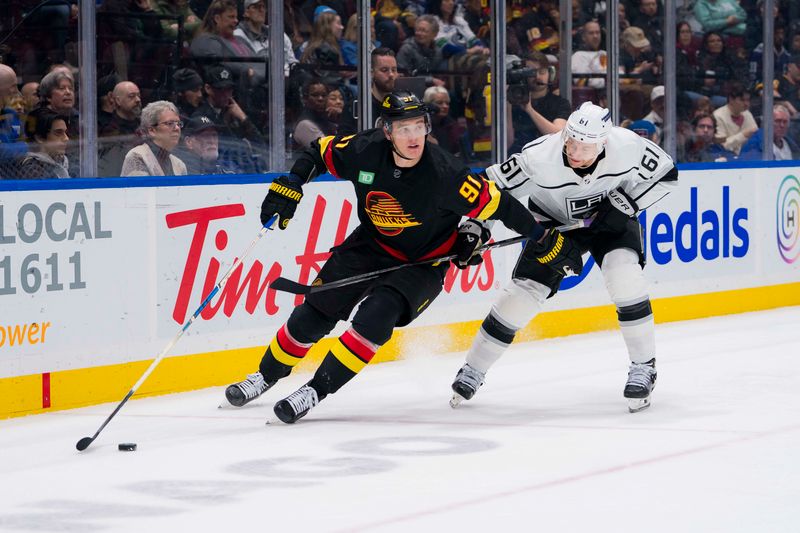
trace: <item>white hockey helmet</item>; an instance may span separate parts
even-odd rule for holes
[[[564,129],[564,142],[568,137],[582,143],[593,143],[598,144],[598,151],[601,150],[612,127],[611,114],[609,110],[596,105],[591,102],[585,102],[575,111],[568,118],[567,123]]]

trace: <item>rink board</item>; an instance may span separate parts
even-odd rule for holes
[[[230,183],[201,183],[199,179],[151,180],[61,180],[50,190],[45,182],[2,192],[0,204],[0,418],[120,400],[201,303],[205,295],[259,231],[258,211],[265,189],[264,178],[233,177]],[[651,292],[657,323],[800,304],[800,243],[798,225],[800,186],[798,168],[773,163],[767,167],[682,168],[679,189],[642,215]],[[271,290],[267,283],[279,275],[310,284],[331,248],[357,225],[351,185],[323,180],[306,186],[304,200],[288,230],[268,232],[221,293],[200,316],[137,393],[137,397],[225,384],[255,370],[264,348],[301,298]],[[493,250],[481,266],[448,273],[444,292],[413,326],[397,331],[393,340],[379,351],[378,360],[466,349],[486,312],[508,280],[520,247]],[[598,268],[589,258],[581,278],[567,278],[557,299],[517,337],[523,341],[618,327]],[[318,344],[301,366],[308,370],[325,354],[329,340]],[[494,236],[498,239],[513,235],[498,225]]]

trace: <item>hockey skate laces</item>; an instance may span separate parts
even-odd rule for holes
[[[475,390],[482,384],[485,374],[475,369],[467,364],[461,368],[457,377],[458,380]]]
[[[647,364],[633,364],[629,370],[628,385],[635,385],[648,388],[652,385],[652,376],[655,372],[654,368]]]
[[[296,414],[309,410],[317,405],[318,402],[316,390],[308,386],[303,386],[285,399],[289,403]]]
[[[253,398],[259,395],[264,387],[265,382],[261,373],[255,373],[253,374],[249,374],[247,379],[239,383],[238,386],[247,399]]]

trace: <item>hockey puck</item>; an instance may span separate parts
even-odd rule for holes
[[[118,445],[118,450],[121,451],[136,451],[137,447],[137,443],[121,443],[119,444]]]

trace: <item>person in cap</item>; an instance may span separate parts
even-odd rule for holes
[[[640,85],[655,85],[658,81],[658,77],[660,70],[660,57],[653,52],[649,41],[640,27],[630,26],[622,32],[621,37],[622,48],[620,62],[624,69],[625,74],[630,75],[624,82]]]
[[[568,262],[567,252],[557,231],[545,232],[527,209],[482,174],[473,172],[439,146],[426,141],[431,128],[427,107],[410,91],[394,91],[383,99],[380,127],[353,135],[321,137],[299,155],[289,175],[278,177],[271,185],[261,208],[261,224],[267,224],[277,216],[277,227],[285,229],[303,195],[302,185],[325,171],[354,185],[360,225],[333,252],[318,274],[316,285],[452,253],[457,255],[456,266],[464,267],[480,258],[472,255],[489,236],[473,221],[459,225],[464,216],[479,219],[498,219],[514,231],[529,236],[543,261]],[[389,340],[395,327],[403,327],[418,317],[440,293],[448,263],[439,262],[396,269],[363,282],[308,294],[302,304],[296,308],[267,348],[256,373],[226,388],[226,400],[239,407],[257,398],[291,372],[313,346],[358,306],[349,327],[335,342],[309,382],[274,406],[275,415],[286,424],[295,422],[357,375],[373,358],[378,349]]]
[[[266,0],[244,0],[244,9],[243,18],[239,23],[234,33],[235,36],[248,43],[258,57],[269,57],[269,27],[266,23],[267,9]],[[289,36],[283,33],[284,61],[284,75],[288,77],[291,65],[298,62]]]
[[[232,71],[220,65],[207,68],[204,89],[207,97],[192,116],[206,116],[213,121],[219,134],[220,154],[220,164],[238,172],[252,172],[260,170],[254,166],[254,157],[263,151],[265,144],[264,137],[233,96],[235,84]]]
[[[97,79],[97,90],[98,102],[97,115],[98,131],[104,130],[113,118],[114,106],[113,95],[114,87],[123,80],[115,73],[112,73]]]
[[[219,136],[214,122],[208,117],[204,115],[196,115],[189,119],[184,126],[182,144],[176,154],[186,165],[188,175],[224,174],[229,172],[218,163],[219,157]]]
[[[185,121],[195,113],[202,102],[203,98],[203,80],[199,74],[195,70],[188,68],[183,68],[175,71],[173,78],[174,88],[176,95],[176,99],[175,103],[179,110],[181,117]]]
[[[564,130],[537,139],[503,163],[490,166],[486,171],[488,177],[520,199],[527,198],[529,207],[543,224],[556,225],[591,219],[590,227],[564,232],[564,243],[578,251],[578,264],[542,264],[530,242],[524,248],[513,270],[511,282],[491,307],[452,385],[454,408],[463,400],[470,400],[484,382],[486,373],[512,343],[516,334],[543,309],[545,302],[556,294],[565,276],[582,274],[581,253],[590,252],[600,269],[609,295],[615,306],[630,365],[623,393],[631,413],[646,408],[656,380],[654,322],[647,284],[643,274],[645,259],[638,213],[661,199],[677,185],[678,172],[670,156],[655,144],[627,129],[613,126],[609,110],[587,101],[570,115]]]
[[[663,118],[665,110],[665,87],[662,85],[658,85],[651,90],[650,97],[650,112],[642,118],[643,120],[651,122],[656,127],[656,139],[653,141],[660,145],[660,140],[662,135],[663,123]]]

